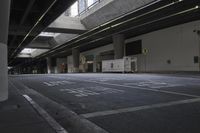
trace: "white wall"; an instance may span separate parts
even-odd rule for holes
[[[199,28],[200,26],[200,21],[197,21],[189,23],[161,30],[147,34],[128,40],[126,41],[128,42],[140,39],[142,40],[143,48],[148,48],[149,52],[146,56],[142,55],[138,55],[139,65],[139,70],[141,71],[145,71],[145,61],[146,63],[146,71],[199,71],[199,64],[194,64],[194,59],[193,61],[194,56],[199,56],[199,38],[197,34],[193,32],[194,30]],[[171,60],[171,64],[167,64],[167,60]]]
[[[84,52],[80,53],[81,56],[85,56],[94,55],[95,58],[97,54],[98,56],[101,52],[110,51],[108,50],[113,50],[113,45],[111,44],[109,45],[104,46],[94,49]],[[68,70],[69,73],[73,72],[73,61],[72,56],[68,56],[67,58]],[[96,69],[96,61],[94,61],[93,69],[94,73]]]
[[[81,53],[81,55],[86,56],[93,55],[94,56],[93,65],[93,72],[96,72],[97,62],[96,56],[103,52],[110,51],[108,50],[113,50],[113,45],[111,44],[109,45],[104,46],[94,49],[84,52]]]
[[[193,31],[200,28],[200,21],[196,21],[194,22],[188,23],[172,27],[157,31],[146,34],[127,40],[125,41],[128,42],[135,41],[141,39],[142,41],[143,48],[145,48],[149,51],[146,56],[142,54],[141,55],[137,55],[138,59],[138,70],[141,71],[149,71],[147,72],[154,71],[199,71],[199,64],[194,64],[194,59],[193,61],[194,56],[199,56],[199,44],[200,46],[199,36],[194,32]],[[95,49],[81,53],[81,54],[86,55],[96,55],[104,51],[113,50],[113,48],[112,44],[106,46]],[[167,64],[167,60],[171,60],[171,64]]]

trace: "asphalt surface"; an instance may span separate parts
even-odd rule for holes
[[[21,84],[66,107],[100,127],[111,133],[200,133],[200,128],[199,124],[200,120],[200,75],[196,74],[195,76],[184,74],[140,74],[59,74],[55,75],[26,75],[10,76],[10,80],[19,90],[24,88],[18,84]],[[41,100],[36,101],[40,105]],[[57,118],[53,116],[56,120],[61,118]]]
[[[46,122],[29,104],[19,93],[17,89],[11,84],[9,84],[9,100],[0,103],[0,133],[55,133],[55,132]]]

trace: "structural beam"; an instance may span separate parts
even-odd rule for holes
[[[47,32],[58,33],[73,34],[82,34],[86,32],[88,30],[76,29],[62,28],[50,27],[48,28],[47,28],[42,32]],[[9,35],[20,36],[25,36],[30,29],[32,27],[26,26],[21,26],[15,25],[11,25],[9,29]],[[41,32],[42,27],[40,27],[36,29],[34,34],[34,32],[33,32],[29,35],[31,36],[35,36],[40,30]]]
[[[74,29],[60,28],[48,27],[50,28],[48,28],[43,32],[48,32],[59,33],[72,34],[82,34],[88,30]]]
[[[46,59],[47,61],[47,72],[48,74],[52,74],[53,72],[52,62],[52,58],[51,57],[47,57]]]
[[[79,73],[79,65],[80,53],[79,49],[75,48],[73,49],[72,50],[73,64],[73,72],[77,73],[78,71]]]
[[[114,58],[116,59],[120,59],[124,57],[124,51],[125,39],[124,35],[120,34],[116,34],[114,35],[113,36],[114,53]]]

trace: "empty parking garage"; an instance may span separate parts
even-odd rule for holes
[[[200,2],[196,0],[74,0],[1,0],[0,5],[0,108],[0,132],[5,133],[123,133],[199,133],[200,111],[200,12]]]

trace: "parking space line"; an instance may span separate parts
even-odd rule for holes
[[[158,108],[167,107],[178,105],[187,104],[191,103],[200,102],[200,98],[195,98],[193,99],[183,100],[175,101],[164,103],[154,104],[150,105],[146,105],[137,107],[133,107],[120,109],[112,110],[102,111],[90,113],[85,114],[81,114],[81,116],[83,116],[85,118],[90,118],[102,116],[114,115],[117,114],[126,113],[138,111],[150,109],[154,109]]]
[[[52,117],[42,108],[34,101],[27,95],[23,95],[23,96],[33,107],[48,123],[56,132],[57,133],[68,133],[56,120]]]
[[[179,92],[175,92],[162,90],[154,89],[150,88],[146,88],[135,86],[122,85],[118,84],[108,83],[104,83],[95,81],[91,81],[81,80],[82,81],[96,83],[106,85],[116,86],[121,87],[130,88],[134,89],[143,90],[157,92],[163,93],[176,95],[183,96],[191,97],[196,98],[200,98],[200,96],[197,95],[193,95]]]
[[[72,131],[80,133],[84,132],[85,133],[109,133],[109,132],[100,127],[94,123],[84,118],[79,116],[78,114],[71,110],[67,107],[62,104],[58,103],[51,99],[46,96],[43,95],[32,88],[27,87],[24,83],[20,82],[21,87],[20,89],[24,88],[23,89],[25,90],[26,94],[24,94],[25,93],[18,90],[22,96],[28,95],[27,94],[31,94],[41,98],[44,103],[50,105],[50,109],[52,109],[52,107],[58,109],[58,110],[62,110],[62,113],[66,121],[71,125]],[[62,126],[60,129],[58,128],[60,127],[55,127],[58,129],[57,132],[58,133],[69,133],[65,130],[66,131],[60,131],[62,130]],[[41,107],[36,103],[36,107],[38,105],[42,110],[43,108]],[[51,117],[48,113],[47,114],[43,114],[44,116],[49,115]],[[18,88],[12,83],[15,88],[18,89]],[[32,100],[31,98],[32,102],[35,102]],[[53,116],[52,119],[54,120]],[[35,109],[36,111],[38,110],[36,109]],[[41,114],[40,113],[40,112],[37,113]],[[45,109],[44,111],[46,112]],[[47,119],[49,119],[48,117]],[[50,119],[51,121],[51,118]]]
[[[118,84],[108,83],[95,81],[93,80],[94,81],[88,80],[78,80],[73,78],[75,77],[71,77],[70,80],[81,81],[87,82],[100,84],[114,86],[129,88],[141,90],[150,91],[162,93],[176,95],[189,97],[196,98],[200,98],[200,96],[196,95],[188,94],[180,92],[176,92],[164,90],[162,90],[151,88],[146,88],[137,86],[133,86]],[[65,77],[59,77],[60,80],[61,79],[65,79]],[[59,78],[57,77],[55,77],[49,76],[47,77],[54,78]]]
[[[107,83],[103,82],[99,82],[92,80],[94,81],[88,80],[79,80],[72,78],[70,78],[71,80],[80,81],[95,83],[100,84],[114,86],[129,88],[137,89],[142,90],[157,92],[169,94],[183,96],[191,97],[196,98],[200,98],[200,96],[196,95],[189,94],[178,92],[176,92],[164,90],[155,89],[151,88],[147,88],[136,86],[123,85],[119,84]],[[63,79],[65,78],[63,77],[58,77]]]

